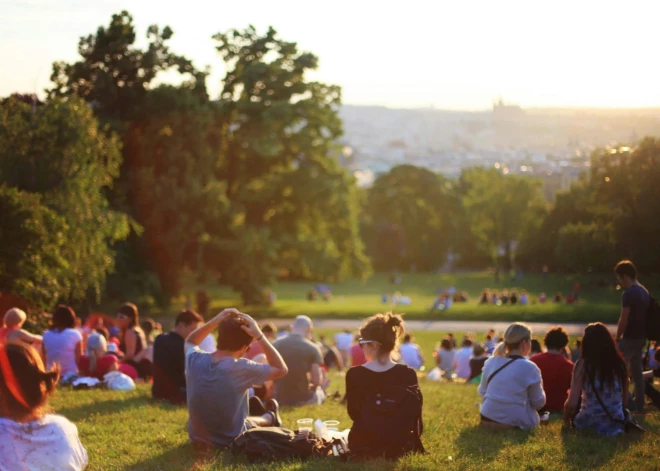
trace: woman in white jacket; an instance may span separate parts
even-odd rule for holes
[[[498,345],[493,356],[484,365],[481,382],[478,391],[483,400],[481,408],[481,424],[491,426],[499,426],[529,429],[536,427],[541,422],[537,411],[545,405],[545,394],[543,388],[541,373],[538,367],[526,358],[531,349],[531,330],[526,325],[519,323],[513,323],[506,331],[504,335],[504,342]]]

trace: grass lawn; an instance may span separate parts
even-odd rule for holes
[[[519,281],[504,280],[496,285],[488,272],[453,274],[403,274],[401,284],[394,285],[389,282],[387,274],[377,274],[367,281],[363,282],[354,280],[332,284],[333,299],[329,302],[323,301],[308,302],[305,294],[315,286],[314,282],[281,282],[272,287],[278,298],[271,308],[252,306],[241,306],[240,297],[228,287],[212,282],[200,286],[192,282],[187,283],[182,296],[174,300],[171,314],[185,304],[186,296],[194,302],[197,289],[204,289],[212,299],[211,313],[228,306],[237,306],[256,317],[292,317],[303,314],[319,318],[362,318],[377,312],[392,310],[406,313],[407,318],[412,319],[513,321],[518,320],[546,322],[616,322],[619,314],[620,292],[613,287],[615,280],[613,275],[551,275],[544,281],[540,275],[526,275]],[[528,290],[532,296],[532,303],[526,306],[481,306],[477,304],[480,292],[489,287],[499,290],[516,288]],[[466,303],[456,304],[448,311],[430,311],[438,289],[446,289],[453,285],[458,291],[467,291],[471,300]],[[580,301],[572,305],[548,303],[539,305],[535,298],[544,291],[549,297],[556,292],[566,294],[572,291],[576,280],[581,284]],[[393,307],[380,301],[383,294],[390,295],[397,292],[412,299],[412,305]],[[660,277],[641,280],[653,291],[660,291]],[[599,288],[596,283],[602,279],[611,286]]]
[[[427,382],[423,380],[425,430],[423,440],[429,455],[408,457],[396,463],[376,462],[365,464],[349,464],[326,460],[276,463],[257,467],[223,452],[211,457],[196,458],[189,444],[186,429],[187,412],[185,408],[151,402],[149,385],[140,385],[136,391],[122,392],[101,390],[87,391],[58,390],[50,403],[56,412],[64,415],[77,424],[81,439],[89,454],[90,470],[215,470],[226,469],[311,470],[388,470],[392,469],[523,470],[581,470],[585,469],[622,470],[657,470],[660,462],[660,413],[654,411],[641,421],[650,432],[640,436],[628,436],[612,439],[564,429],[559,419],[552,419],[550,425],[530,432],[516,431],[492,431],[479,428],[476,386],[472,385]],[[344,407],[334,400],[320,407],[311,406],[285,409],[282,416],[286,427],[293,427],[297,419],[307,417],[340,420],[342,427],[350,427],[350,422]],[[337,374],[334,385],[343,391],[343,378]]]

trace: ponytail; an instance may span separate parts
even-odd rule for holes
[[[392,352],[395,348],[398,340],[404,333],[403,320],[401,315],[390,313],[378,314],[367,319],[360,330],[360,334],[362,338],[375,341],[380,344],[380,353],[384,354]]]

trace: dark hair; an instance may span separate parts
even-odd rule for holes
[[[187,326],[196,323],[203,323],[204,321],[203,317],[195,311],[191,310],[185,310],[180,312],[177,316],[175,320],[175,325],[182,323]]]
[[[145,335],[145,336],[150,337],[149,336],[156,328],[156,323],[153,319],[149,318],[146,318],[142,321],[141,321],[140,325]]]
[[[565,329],[561,326],[557,326],[550,329],[546,334],[544,338],[544,343],[546,348],[556,350],[562,350],[567,346],[569,342],[569,338],[567,333]]]
[[[541,345],[538,339],[534,338],[532,339],[531,340],[531,350],[532,354],[539,353],[543,352],[542,351]]]
[[[614,338],[610,332],[604,324],[599,322],[589,324],[584,331],[581,354],[585,367],[586,380],[591,382],[597,379],[601,382],[601,392],[605,384],[612,387],[616,379],[623,387],[628,376],[626,362],[617,348]]]
[[[629,276],[633,280],[637,280],[637,270],[633,263],[629,260],[623,260],[618,262],[614,269],[615,274],[621,277],[625,276]]]
[[[412,338],[412,336],[410,334],[406,333],[403,337],[402,343],[407,343],[411,342]]]
[[[277,328],[273,323],[269,322],[268,322],[263,325],[263,326],[261,330],[265,335],[277,333],[278,329]]]
[[[363,339],[375,341],[380,344],[379,353],[388,353],[394,350],[397,341],[404,332],[403,325],[403,320],[401,316],[390,313],[384,314],[377,314],[367,319],[360,330],[360,334]]]
[[[40,409],[44,407],[49,396],[54,392],[56,384],[59,378],[59,365],[49,371],[45,370],[41,357],[35,349],[28,345],[17,343],[15,344],[8,344],[4,347],[10,367],[22,392],[23,398],[30,407],[29,410],[16,399],[7,386],[4,376],[0,373],[0,412],[9,418],[20,421],[27,416],[40,415]]]
[[[492,341],[492,336],[489,334],[485,336],[485,340],[488,341]]]
[[[452,345],[450,340],[446,338],[441,341],[441,348],[448,351],[452,349]]]
[[[74,310],[70,306],[64,305],[58,305],[55,309],[52,316],[51,323],[51,329],[60,332],[67,328],[74,328],[76,316]]]
[[[138,309],[136,305],[132,303],[126,303],[119,307],[117,311],[118,314],[122,314],[130,319],[129,328],[135,327],[139,321],[139,316]]]
[[[109,340],[110,336],[108,329],[103,326],[99,327],[97,327],[93,330],[103,336],[106,340]]]
[[[582,343],[582,338],[578,338],[577,340],[576,338],[576,345],[577,347],[581,347]]]
[[[463,346],[461,347],[471,347],[473,344],[472,340],[471,340],[468,338],[464,338],[461,345]]]
[[[247,326],[247,322],[237,315],[239,314],[232,313],[223,318],[220,322],[218,328],[218,334],[217,349],[227,351],[234,352],[250,345],[252,341],[252,337],[243,330],[240,326]]]

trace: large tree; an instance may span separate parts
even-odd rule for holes
[[[98,298],[102,290],[107,273],[113,269],[114,259],[113,244],[128,236],[129,220],[126,215],[110,209],[106,194],[118,174],[121,161],[120,147],[116,137],[104,135],[89,107],[80,99],[74,98],[67,101],[56,99],[34,110],[30,105],[11,99],[0,106],[0,183],[27,193],[39,194],[43,205],[63,220],[66,226],[61,229],[64,242],[59,252],[67,265],[66,271],[60,274],[58,281],[60,298],[67,300],[83,300],[89,293]]]

